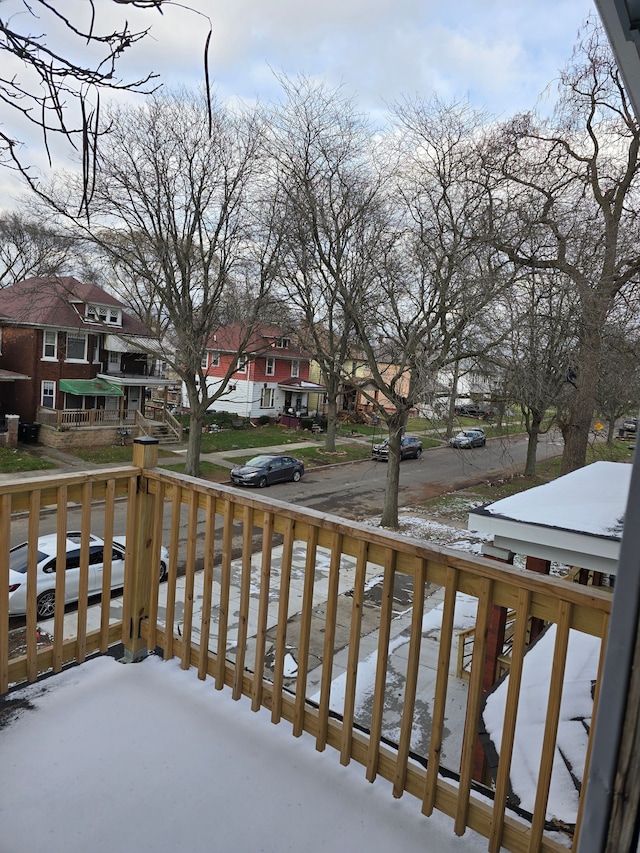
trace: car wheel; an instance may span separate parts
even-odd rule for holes
[[[265,488],[268,484],[267,477],[263,476],[259,479],[258,483],[258,487],[261,488]]]
[[[486,439],[484,439],[481,444],[481,447],[484,447],[486,444]]]
[[[162,560],[160,564],[159,581],[161,582],[165,580],[167,573],[167,567],[166,565]]]
[[[38,618],[45,619],[53,617],[55,610],[55,590],[51,589],[40,594],[37,599],[36,606],[36,613]]]
[[[422,454],[422,450],[420,449],[418,449],[415,454],[415,457],[416,459],[420,459]]]
[[[301,477],[301,473],[297,468],[293,473],[292,478],[292,482],[296,482],[300,481]]]

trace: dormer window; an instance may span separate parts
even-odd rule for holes
[[[290,338],[284,337],[280,338],[278,338],[276,344],[277,348],[284,349],[288,349],[290,345]]]
[[[97,322],[109,325],[122,326],[122,314],[121,309],[111,306],[91,305],[87,303],[85,313],[86,319],[92,322]]]

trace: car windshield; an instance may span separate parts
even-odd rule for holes
[[[254,457],[244,464],[248,467],[265,467],[272,463],[272,457],[264,455],[261,455]]]
[[[10,551],[10,557],[9,568],[16,572],[24,574],[27,572],[27,565],[28,547],[27,542],[18,546]],[[37,554],[37,563],[39,563],[48,556],[44,552],[38,551]]]

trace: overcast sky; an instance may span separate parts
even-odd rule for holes
[[[209,71],[221,99],[274,100],[280,91],[273,73],[301,74],[325,80],[332,86],[343,85],[346,94],[354,96],[359,106],[379,123],[384,121],[385,106],[404,96],[428,97],[435,92],[445,100],[468,97],[475,106],[501,118],[533,107],[542,91],[556,78],[559,68],[569,59],[581,24],[595,13],[589,0],[460,0],[455,4],[442,0],[325,0],[321,3],[296,0],[189,0],[167,7],[163,13],[125,8],[107,0],[97,0],[97,29],[108,30],[109,21],[128,19],[134,28],[152,26],[151,36],[131,51],[119,68],[123,74],[139,75],[156,70],[166,85],[195,85],[203,80],[203,50],[210,19],[212,28]],[[65,10],[79,26],[90,8],[87,0],[56,0],[55,9]],[[64,43],[46,18],[31,24],[31,32],[44,31],[64,51]],[[22,0],[1,0],[2,17],[23,9]],[[23,10],[17,21],[27,19]]]
[[[383,110],[384,104],[405,95],[438,93],[446,99],[468,95],[476,105],[500,116],[531,107],[544,87],[553,80],[562,64],[570,57],[579,27],[595,11],[588,0],[465,0],[453,4],[444,0],[324,0],[320,3],[288,0],[184,0],[195,9],[207,10],[212,22],[211,71],[223,96],[270,99],[277,89],[272,71],[316,76],[346,87],[367,111]],[[180,7],[169,8],[161,18],[156,13],[145,13],[144,20],[156,19],[153,25],[156,41],[145,44],[143,66],[158,69],[167,82],[202,77],[201,55],[206,21]]]

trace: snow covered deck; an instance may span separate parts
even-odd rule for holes
[[[262,851],[266,853],[346,851],[447,851],[454,843],[457,853],[486,852],[486,839],[471,831],[455,839],[452,820],[436,812],[429,818],[422,816],[411,798],[393,799],[384,780],[367,785],[361,765],[340,766],[336,752],[316,753],[312,737],[292,738],[289,725],[273,726],[265,708],[253,713],[246,697],[235,703],[213,689],[211,681],[201,682],[181,670],[176,661],[164,662],[153,656],[138,665],[123,665],[105,656],[9,696],[16,710],[14,719],[0,730],[0,761],[5,782],[0,800],[3,853],[45,850],[49,853],[112,853],[116,851],[188,851],[194,853],[217,851]]]

